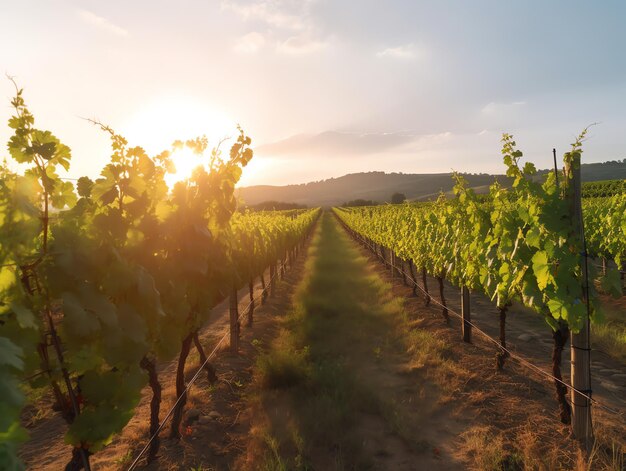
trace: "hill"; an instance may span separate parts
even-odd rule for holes
[[[329,206],[338,205],[346,201],[357,199],[372,200],[381,202],[389,201],[393,192],[401,192],[410,200],[418,200],[434,198],[441,191],[446,192],[451,190],[454,184],[451,173],[415,174],[375,172],[364,172],[344,175],[340,177],[302,184],[281,186],[261,185],[239,188],[238,195],[248,205],[257,205],[268,200],[293,203],[310,206]],[[582,181],[595,181],[607,179],[626,179],[626,160],[582,165]],[[504,175],[474,174],[462,174],[477,191],[486,191],[488,187],[496,179],[505,184],[508,180]],[[545,173],[550,170],[543,170],[539,173]]]
[[[608,180],[622,180],[626,179],[626,158],[621,161],[610,161],[599,163],[594,163],[582,164],[581,168],[582,178],[582,182],[590,182]],[[540,172],[547,172],[551,170],[544,170]]]

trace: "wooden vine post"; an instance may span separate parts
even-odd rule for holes
[[[572,413],[572,430],[574,435],[589,453],[593,443],[593,434],[591,412],[591,401],[580,393],[590,396],[591,392],[590,359],[590,335],[588,322],[584,321],[579,333],[571,333],[571,381],[573,389],[571,393]],[[569,168],[565,169],[566,175],[571,174],[572,178],[569,183],[571,186],[567,194],[570,199],[570,215],[574,225],[574,230],[580,234],[580,240],[584,242],[584,231],[582,219],[581,192],[580,154],[575,154]],[[582,253],[581,261],[584,302],[588,302],[588,279],[586,253]]]
[[[233,353],[237,353],[238,349],[239,332],[238,307],[238,302],[237,289],[234,283],[231,291],[229,303],[230,325],[230,348]]]
[[[469,290],[467,286],[462,286],[461,291],[461,311],[463,323],[462,324],[462,334],[464,342],[471,343],[471,338],[472,328],[471,324],[470,301],[470,294]]]
[[[410,258],[408,262],[410,278],[412,283],[412,294],[417,297],[417,281],[416,268],[413,262]]]
[[[449,324],[449,314],[445,297],[444,289],[443,276],[437,276],[436,278],[438,282],[439,286],[439,290],[441,303],[443,309],[442,310],[442,315],[445,321],[445,322]]]
[[[150,404],[150,421],[149,432],[150,436],[154,436],[154,440],[150,444],[148,452],[147,462],[151,463],[156,459],[160,446],[160,439],[157,432],[159,425],[159,413],[160,409],[162,388],[159,382],[154,359],[144,356],[140,363],[140,367],[148,373],[149,384],[153,394]]]
[[[264,275],[263,270],[260,275],[260,280],[262,289],[261,304],[261,305],[265,304],[266,301],[268,296],[268,293],[264,277]]]
[[[403,280],[403,284],[406,286],[408,286],[408,284],[405,269],[405,263],[403,259],[401,257],[400,259],[400,275],[401,275]]]
[[[275,293],[275,282],[276,266],[274,261],[270,265],[269,278],[270,276],[269,283],[269,297],[273,297]]]
[[[250,327],[253,323],[253,319],[255,306],[254,291],[254,280],[252,277],[249,282],[249,301],[248,320],[248,324]]]

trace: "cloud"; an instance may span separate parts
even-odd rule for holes
[[[384,133],[365,133],[328,131],[317,134],[302,134],[293,136],[277,142],[259,146],[254,151],[260,155],[279,156],[306,155],[319,157],[356,156],[380,153],[406,146],[410,146],[421,139],[430,137],[430,135],[420,135],[402,132]],[[446,132],[436,136],[446,139],[451,134]]]
[[[413,44],[408,44],[395,47],[390,47],[377,52],[376,56],[380,58],[388,57],[390,58],[406,60],[414,59],[416,57],[416,53],[415,48]]]
[[[490,102],[484,106],[480,111],[484,114],[494,114],[494,113],[506,110],[510,110],[524,106],[527,104],[526,101],[513,101],[515,102],[504,103]]]
[[[247,2],[240,0],[222,0],[222,9],[232,11],[245,21],[255,21],[263,24],[266,29],[263,43],[271,42],[275,44],[275,52],[287,55],[300,55],[312,53],[321,50],[327,45],[327,41],[318,37],[316,25],[311,14],[312,6],[319,0],[254,0]],[[252,37],[244,36],[236,47],[237,52],[256,52],[260,47],[259,33],[255,33]]]
[[[305,35],[291,36],[285,41],[277,44],[277,51],[281,53],[293,55],[307,54],[315,52],[325,47],[326,43],[322,41],[316,40]]]
[[[233,49],[237,52],[247,54],[252,54],[258,52],[265,44],[265,37],[261,34],[257,32],[251,32],[239,38]]]
[[[309,27],[308,15],[310,6],[314,0],[256,0],[245,3],[238,0],[222,0],[222,9],[227,9],[232,11],[241,17],[245,20],[255,20],[263,22],[270,26],[290,30],[303,30]]]
[[[129,32],[125,29],[121,27],[116,25],[105,18],[97,15],[89,10],[78,10],[79,17],[86,23],[96,27],[111,34],[124,37],[128,36]]]

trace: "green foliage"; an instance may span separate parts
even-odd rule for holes
[[[513,179],[512,188],[504,188],[496,182],[490,188],[488,197],[480,198],[470,189],[461,175],[456,175],[455,198],[447,201],[442,195],[434,205],[409,205],[335,209],[339,217],[351,228],[375,242],[393,250],[403,259],[410,260],[433,275],[447,278],[450,282],[484,292],[500,307],[518,301],[544,315],[548,324],[554,328],[561,322],[566,322],[573,331],[580,329],[586,317],[586,307],[583,301],[581,258],[583,248],[578,231],[572,224],[571,210],[564,197],[571,191],[571,173],[564,174],[559,187],[553,174],[549,174],[543,183],[534,182],[535,167],[531,164],[519,165],[523,155],[510,134],[503,135],[503,160],[507,168],[507,176]],[[589,201],[585,203],[584,218],[590,246],[594,247],[596,254],[613,258],[618,264],[623,260],[626,238],[626,199],[621,195],[609,201],[603,200],[592,205]],[[565,168],[570,169],[580,164],[584,131],[564,156]],[[616,273],[610,269],[604,283],[608,291],[616,292]],[[591,302],[594,313],[597,307],[596,297],[591,286]]]
[[[172,149],[150,157],[142,147],[130,147],[125,139],[107,126],[94,122],[111,138],[112,156],[95,181],[82,176],[75,185],[60,178],[56,168],[70,169],[71,151],[49,132],[34,128],[35,119],[26,106],[19,88],[12,103],[16,111],[8,124],[14,131],[8,146],[12,158],[26,167],[22,176],[11,172],[3,165],[0,169],[0,397],[0,469],[20,469],[15,446],[26,437],[18,422],[24,399],[18,388],[18,379],[46,368],[51,375],[40,375],[32,387],[54,386],[56,397],[70,423],[65,441],[93,453],[105,446],[131,419],[148,376],[139,366],[143,357],[170,359],[179,351],[182,339],[202,326],[213,308],[233,286],[241,287],[302,239],[316,218],[319,210],[252,213],[236,213],[235,186],[252,155],[251,140],[241,130],[225,158],[217,148],[209,152],[206,137],[173,143]],[[185,147],[207,158],[188,180],[178,182],[170,191],[164,176],[173,170],[171,154]],[[55,342],[63,352],[63,360],[56,354]],[[72,390],[60,389],[68,380]]]
[[[583,200],[584,224],[588,250],[593,256],[601,257],[614,260],[619,268],[626,263],[626,193],[604,198],[592,198]]]
[[[364,206],[375,206],[379,204],[378,202],[372,200],[356,199],[355,200],[351,200],[343,203],[341,206],[343,207]]]
[[[303,384],[307,379],[310,367],[308,363],[307,352],[307,348],[297,351],[286,349],[272,352],[271,354],[262,354],[257,361],[257,365],[262,385],[269,389],[284,389]]]
[[[302,209],[307,209],[307,206],[302,204],[269,200],[253,205],[249,207],[250,210],[259,211],[293,210]]]
[[[406,197],[403,193],[399,193],[395,192],[391,197],[391,203],[394,204],[399,204],[403,203],[406,199]]]
[[[626,180],[603,180],[605,181],[586,182],[582,184],[582,197],[585,198],[612,197],[611,196],[626,194]]]

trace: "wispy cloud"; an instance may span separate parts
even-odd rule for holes
[[[485,105],[480,111],[484,114],[492,114],[502,110],[518,108],[526,105],[528,103],[525,101],[515,101],[513,102],[504,103],[500,102],[490,102]]]
[[[274,44],[276,53],[294,56],[308,54],[321,50],[327,45],[327,41],[319,35],[311,13],[312,6],[319,0],[254,0],[246,2],[239,0],[222,0],[222,9],[232,11],[243,20],[262,24],[261,28],[265,28],[264,35],[262,40],[259,33],[251,33],[241,38],[235,48],[239,52],[256,52],[265,44],[270,42]]]
[[[245,20],[255,20],[263,22],[270,26],[290,30],[305,30],[308,26],[308,18],[309,7],[313,0],[257,0],[250,2],[243,2],[239,0],[222,0],[222,9],[231,10]]]
[[[416,56],[416,50],[414,44],[407,44],[394,47],[389,47],[382,50],[376,52],[376,56],[382,58],[386,57],[405,60],[414,59]]]
[[[252,54],[258,52],[265,44],[265,37],[261,34],[257,32],[251,32],[239,38],[234,47],[234,51],[245,54]]]
[[[79,17],[86,23],[96,27],[111,34],[124,37],[129,35],[129,32],[125,29],[113,23],[107,19],[87,10],[82,9],[78,11]]]
[[[318,134],[303,134],[292,136],[280,141],[259,146],[254,150],[260,155],[283,156],[295,156],[299,155],[321,157],[332,157],[341,156],[345,157],[384,153],[393,150],[411,151],[420,146],[425,146],[448,140],[454,135],[448,131],[436,134],[417,134],[410,132],[389,132],[371,133],[326,131]]]
[[[314,39],[306,35],[291,36],[283,42],[277,45],[277,51],[281,53],[293,55],[299,55],[312,53],[324,48],[327,44],[325,42]]]

